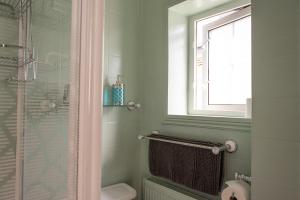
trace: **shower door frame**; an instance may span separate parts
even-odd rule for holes
[[[70,136],[74,130],[74,127],[78,126],[78,137],[77,156],[69,158],[70,164],[70,173],[72,173],[72,168],[77,167],[77,187],[76,196],[74,195],[72,187],[69,187],[69,200],[99,200],[101,189],[101,164],[100,160],[101,154],[102,111],[102,66],[103,50],[104,0],[72,0],[71,58],[71,86],[70,90],[71,94],[74,98],[70,98],[70,108],[78,109],[78,116],[70,114],[70,122],[78,120],[78,124],[74,124],[70,123],[69,134]],[[72,158],[77,159],[78,165],[73,166],[74,160]],[[74,181],[72,174],[69,177],[69,181]],[[80,79],[73,78],[78,75]],[[77,70],[72,66],[78,66]],[[69,141],[72,145],[75,141]],[[79,90],[75,88],[79,85]],[[79,97],[77,101],[75,97]]]

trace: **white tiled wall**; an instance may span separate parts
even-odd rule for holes
[[[105,36],[104,69],[104,76],[105,84],[111,85],[116,81],[118,73],[122,75],[122,79],[125,84],[125,97],[126,101],[131,100],[139,101],[138,92],[138,73],[139,67],[137,62],[138,58],[137,42],[138,38],[138,0],[107,0],[105,3]],[[138,117],[140,111],[130,112],[125,108],[119,108],[105,107],[103,113],[104,122],[103,127],[102,166],[102,185],[104,186],[120,182],[126,182],[132,185],[134,181],[134,174],[138,166],[138,161],[135,155],[138,142],[137,138],[139,127]]]
[[[299,187],[299,183],[297,179],[299,175],[299,162],[300,158],[299,149],[300,145],[299,128],[299,97],[298,82],[300,77],[298,73],[299,67],[297,60],[297,37],[298,15],[298,0],[293,0],[285,1],[277,0],[270,2],[266,1],[252,0],[253,30],[253,122],[252,145],[252,174],[253,178],[252,191],[252,199],[259,200],[270,199],[274,200],[287,199],[299,199],[298,193]]]

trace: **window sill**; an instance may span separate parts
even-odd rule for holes
[[[227,117],[214,117],[206,116],[186,115],[168,115],[162,124],[165,125],[183,126],[192,127],[204,128],[209,129],[226,130],[233,131],[250,132],[251,128],[251,119],[247,118]]]

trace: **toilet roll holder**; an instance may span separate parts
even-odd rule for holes
[[[237,172],[235,174],[235,180],[242,180],[246,182],[251,183],[251,177],[249,176],[243,175],[245,174],[241,174]]]

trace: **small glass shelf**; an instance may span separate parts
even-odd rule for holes
[[[127,107],[127,105],[103,105],[103,107]]]
[[[140,104],[135,102],[136,101],[130,101],[126,104],[122,105],[103,105],[103,107],[108,107],[106,108],[111,107],[124,107],[128,109],[129,111],[133,111],[138,109],[142,106]]]

